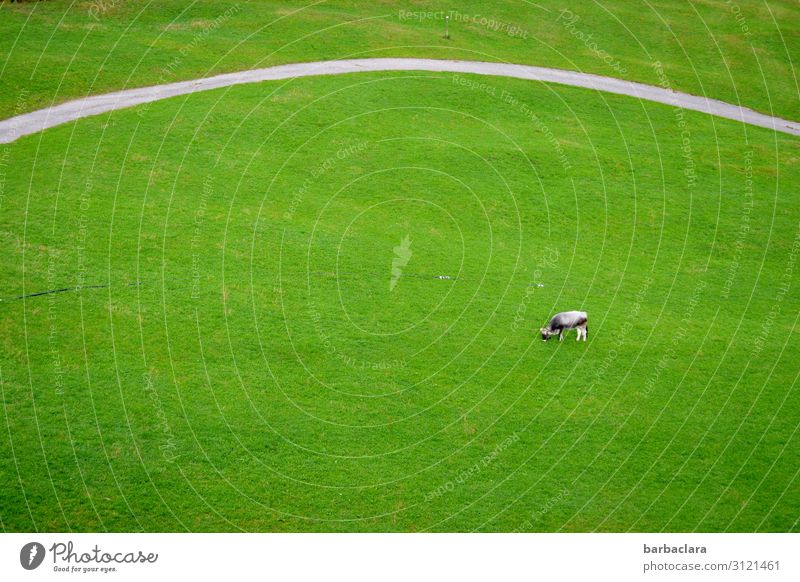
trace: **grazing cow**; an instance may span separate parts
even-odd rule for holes
[[[550,321],[548,326],[540,329],[543,341],[547,341],[551,335],[559,335],[559,341],[563,341],[563,336],[564,330],[577,329],[578,336],[577,341],[583,340],[586,341],[588,330],[588,316],[586,312],[580,311],[569,311],[556,314]]]

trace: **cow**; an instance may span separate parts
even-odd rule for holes
[[[556,314],[550,321],[548,326],[540,329],[543,341],[547,341],[551,335],[559,335],[559,341],[563,341],[564,330],[576,329],[578,334],[577,341],[583,340],[586,341],[588,332],[588,316],[586,312],[580,311],[569,311]]]

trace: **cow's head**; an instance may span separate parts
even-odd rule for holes
[[[542,337],[542,341],[546,341],[550,338],[551,332],[549,328],[543,327],[545,328],[540,328],[540,332]]]

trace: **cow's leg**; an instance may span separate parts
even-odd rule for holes
[[[563,328],[559,330],[559,341],[563,341],[564,334],[563,333]]]
[[[579,327],[576,328],[577,334],[576,341],[580,341],[581,339],[582,333],[582,329]]]

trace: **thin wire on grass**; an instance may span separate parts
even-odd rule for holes
[[[68,292],[74,292],[89,289],[103,289],[111,287],[110,283],[101,285],[89,285],[59,288],[5,298],[0,298],[0,303],[7,303],[24,299],[52,294]],[[321,271],[309,272],[309,275],[319,277],[342,280],[353,279],[365,279],[369,277],[380,277],[385,273],[370,272],[364,271],[359,273],[353,272],[341,272],[337,273]],[[470,277],[459,277],[447,275],[435,275],[420,273],[403,273],[403,278],[411,278],[427,280],[468,281]],[[544,287],[544,284],[539,282],[532,282],[524,285],[526,287]],[[136,287],[143,286],[145,282],[136,282],[124,285],[124,287]]]
[[[71,287],[67,287],[49,290],[6,298],[0,298],[0,302],[10,302],[24,299],[52,294],[74,291],[79,291],[85,289],[95,289],[108,288],[112,285],[105,284],[107,285],[90,285]],[[138,282],[125,285],[127,287],[135,287],[143,284]]]

